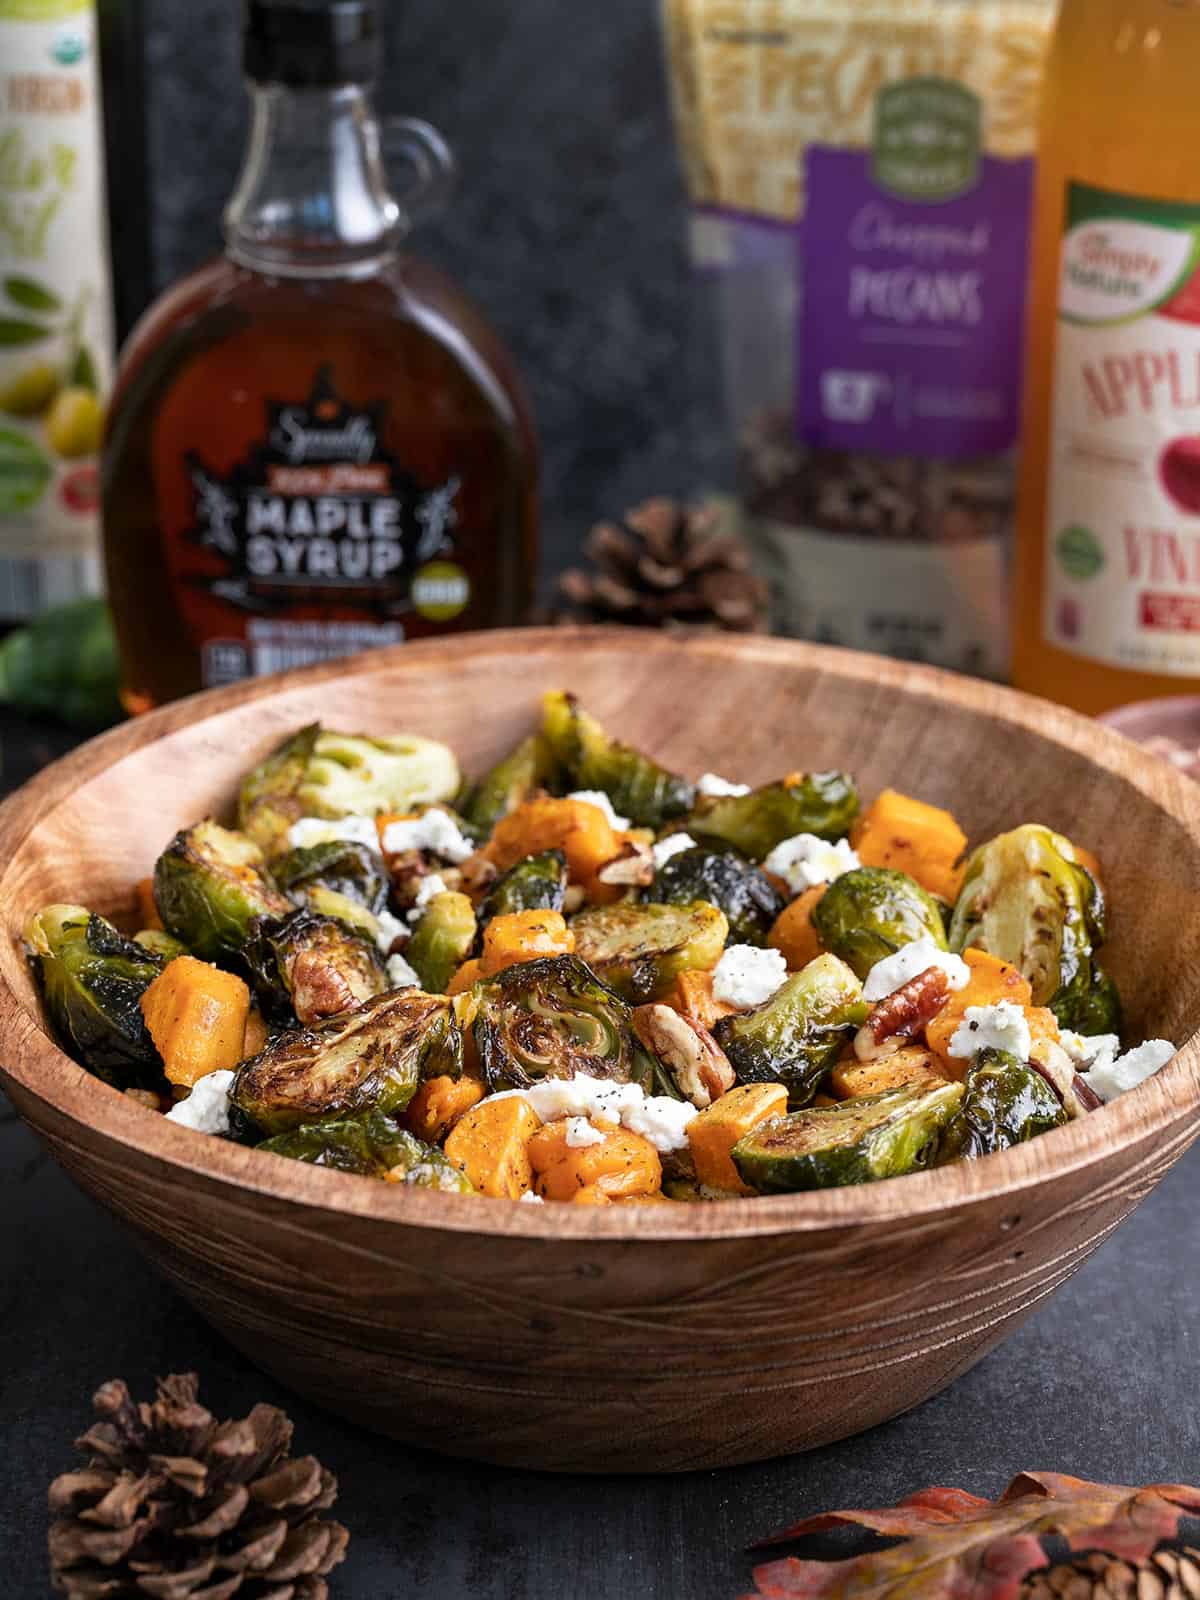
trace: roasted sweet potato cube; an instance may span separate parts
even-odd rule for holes
[[[787,1113],[788,1091],[782,1084],[747,1084],[731,1090],[694,1118],[688,1126],[688,1138],[698,1181],[708,1187],[744,1194],[753,1192],[743,1184],[732,1162],[731,1151],[741,1138],[766,1119]]]

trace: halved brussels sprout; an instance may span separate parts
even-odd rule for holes
[[[785,1193],[864,1183],[903,1175],[930,1164],[936,1153],[939,1135],[963,1099],[963,1085],[954,1082],[931,1089],[926,1085],[913,1085],[820,1108],[810,1108],[762,1123],[733,1146],[732,1159],[743,1181],[761,1193]]]
[[[1094,985],[1094,952],[1104,940],[1106,919],[1103,894],[1087,869],[1078,861],[1070,841],[1046,827],[1032,823],[1003,834],[977,849],[967,862],[963,884],[950,925],[950,946],[958,952],[974,946],[1015,965],[1032,985],[1034,1006],[1049,1006],[1063,1026],[1078,1029]]]
[[[786,902],[767,876],[735,850],[698,846],[671,856],[658,870],[646,897],[653,902],[676,904],[706,901],[723,910],[729,923],[728,943],[765,947],[772,926],[784,909]]]
[[[448,1001],[409,989],[384,995],[322,1025],[283,1034],[239,1068],[230,1096],[233,1107],[264,1134],[273,1135],[309,1123],[376,1110],[393,1115],[405,1109],[424,1076],[461,1075],[463,1043]]]
[[[538,790],[554,786],[560,768],[546,738],[539,733],[528,737],[490,771],[479,783],[468,790],[460,805],[465,820],[486,835],[502,817],[515,809]]]
[[[320,731],[297,792],[305,816],[330,818],[412,812],[422,807],[452,800],[461,786],[461,773],[454,753],[442,742],[412,735],[372,736]]]
[[[842,1048],[865,1019],[869,1008],[862,998],[862,984],[851,969],[834,955],[824,954],[787,979],[770,1000],[755,1009],[722,1018],[711,1031],[735,1071],[739,1083],[781,1083],[787,1087],[792,1110],[803,1108],[813,1099]]]
[[[320,733],[320,723],[313,723],[288,736],[270,755],[244,778],[239,792],[237,812],[238,828],[257,844],[269,858],[287,851],[290,827],[306,813],[299,797],[299,790]]]
[[[405,958],[418,976],[424,989],[432,993],[444,993],[457,968],[468,958],[475,943],[478,930],[474,909],[468,897],[461,893],[448,891],[433,896],[427,904],[411,940],[404,950]]]
[[[911,942],[928,936],[941,949],[947,949],[947,937],[941,908],[932,895],[904,873],[888,868],[867,867],[853,870],[834,880],[812,911],[812,922],[823,948],[841,957],[864,981],[873,966]]]
[[[138,932],[134,937],[134,943],[140,947],[151,956],[160,960],[163,965],[181,956],[189,955],[190,952],[184,943],[161,929],[148,929]]]
[[[1114,980],[1093,963],[1093,984],[1072,1011],[1072,1020],[1063,1025],[1086,1036],[1109,1034],[1123,1035],[1123,1008],[1119,992]]]
[[[246,835],[226,830],[210,819],[178,833],[156,864],[154,874],[154,898],[166,930],[187,945],[192,954],[207,961],[238,960],[256,917],[283,918],[293,910],[292,903],[271,883],[260,848]]]
[[[280,921],[260,920],[255,925],[243,953],[254,978],[256,991],[264,1014],[277,1021],[295,1018],[304,1026],[349,1012],[388,988],[385,971],[374,944],[340,921],[300,909]]]
[[[699,901],[686,905],[619,903],[586,910],[571,920],[578,957],[624,998],[638,1005],[657,998],[667,991],[681,971],[714,968],[724,948],[729,928],[724,912],[708,902]]]
[[[859,796],[852,778],[840,772],[818,772],[769,785],[742,796],[723,797],[703,802],[689,818],[685,828],[698,842],[730,846],[752,861],[760,864],[780,842],[805,832],[830,841],[845,837],[859,809]]]
[[[606,792],[616,812],[639,826],[658,829],[665,823],[686,814],[695,801],[695,787],[690,781],[665,770],[641,753],[610,738],[595,718],[582,709],[574,696],[564,692],[551,692],[544,696],[542,732],[563,769],[570,789]]]
[[[382,853],[358,842],[330,841],[325,843],[292,850],[272,865],[272,876],[279,887],[298,901],[307,900],[314,889],[324,890],[355,902],[374,914],[387,907],[390,884]]]
[[[525,1089],[545,1079],[569,1079],[578,1074],[620,1082],[635,1081],[650,1069],[649,1060],[633,1038],[628,1007],[576,956],[544,958],[510,967],[478,988],[474,1035],[488,1090]]]
[[[377,1111],[357,1118],[324,1120],[276,1136],[257,1146],[260,1150],[302,1162],[387,1181],[460,1193],[475,1193],[469,1179],[447,1159],[441,1150],[426,1144]]]
[[[942,1132],[938,1155],[939,1164],[975,1158],[1011,1147],[1067,1123],[1068,1115],[1054,1090],[1041,1074],[1009,1053],[991,1049],[981,1052],[967,1072],[963,1100]]]
[[[479,921],[482,926],[496,916],[531,910],[563,911],[568,883],[568,873],[565,854],[560,850],[555,849],[528,856],[498,878],[479,906]]]
[[[124,938],[108,921],[77,905],[55,904],[43,908],[26,922],[24,938],[50,1021],[64,1046],[92,1073],[119,1088],[149,1086],[162,1080],[160,1057],[148,1033],[140,1007],[141,996],[162,970],[164,961],[138,943]]]

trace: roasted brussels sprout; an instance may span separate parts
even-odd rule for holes
[[[180,832],[159,858],[154,871],[154,899],[167,931],[185,943],[193,955],[209,961],[238,960],[256,917],[283,918],[293,910],[292,903],[271,883],[260,848],[245,835],[226,830],[210,819]]]
[[[306,813],[298,793],[320,732],[320,725],[315,723],[302,728],[279,744],[267,758],[244,778],[239,792],[237,814],[238,828],[257,844],[267,857],[272,857],[287,851],[290,826]]]
[[[163,930],[157,929],[145,929],[134,935],[134,943],[151,956],[158,959],[163,965],[176,958],[190,954],[186,945]]]
[[[1006,1052],[990,1049],[980,1053],[967,1072],[963,1100],[942,1131],[938,1154],[939,1164],[975,1158],[1016,1145],[1065,1124],[1069,1117],[1053,1088],[1039,1072]]]
[[[799,834],[809,833],[830,841],[845,837],[859,809],[858,791],[851,777],[837,772],[822,772],[787,779],[740,796],[729,796],[705,802],[689,817],[685,828],[698,842],[732,847],[754,862],[761,863],[778,844]]]
[[[662,996],[682,971],[715,967],[729,934],[726,915],[713,904],[698,901],[687,905],[621,903],[589,909],[571,920],[578,957],[624,998],[638,1005]]]
[[[376,914],[387,907],[389,892],[389,880],[382,853],[358,842],[330,841],[326,843],[292,850],[272,865],[272,876],[279,887],[297,900],[307,899],[312,889],[321,889],[346,898]]]
[[[470,1181],[438,1149],[422,1142],[382,1113],[376,1112],[355,1118],[324,1120],[280,1134],[257,1146],[262,1150],[287,1158],[346,1172],[387,1181],[460,1193],[475,1193]]]
[[[448,891],[433,896],[427,904],[411,940],[404,950],[405,958],[418,976],[424,989],[432,993],[444,993],[456,969],[469,957],[477,936],[476,916],[470,900],[462,893]]]
[[[1109,1034],[1123,1035],[1123,1008],[1119,992],[1113,979],[1093,964],[1093,983],[1074,1010],[1072,1020],[1065,1025],[1086,1036]]]
[[[947,937],[940,904],[912,878],[894,869],[869,867],[856,869],[834,880],[812,911],[812,922],[823,948],[841,957],[861,979],[865,979],[873,966],[909,943],[928,936],[941,949],[947,949]]]
[[[352,1010],[387,989],[386,975],[375,945],[342,922],[300,909],[280,921],[261,920],[255,923],[243,953],[254,979],[255,988],[263,1014],[276,1021],[295,1019],[306,1026]]]
[[[647,1070],[647,1058],[632,1036],[629,1008],[576,956],[562,956],[537,960],[510,967],[479,988],[474,1035],[489,1091],[526,1088],[546,1079],[569,1079],[578,1074],[621,1082],[633,1081]]]
[[[1094,878],[1077,860],[1070,841],[1046,827],[1032,823],[1002,835],[977,849],[967,862],[963,884],[950,925],[950,945],[956,952],[974,946],[1015,965],[1032,986],[1034,1006],[1049,1006],[1063,1026],[1075,1029],[1086,1014],[1095,982],[1094,955],[1107,933],[1104,898]]]
[[[496,916],[531,910],[563,910],[568,882],[568,873],[565,854],[560,850],[550,850],[529,856],[520,861],[497,879],[479,906],[479,921],[482,926]]]
[[[161,1080],[162,1068],[158,1053],[147,1031],[140,1007],[141,996],[162,970],[163,961],[135,941],[125,939],[109,922],[82,907],[57,903],[44,908],[28,920],[23,935],[51,1023],[66,1048],[92,1073],[119,1088],[148,1086]]]
[[[656,829],[689,811],[695,800],[694,784],[663,769],[643,754],[610,738],[595,718],[581,708],[574,696],[563,692],[551,692],[544,697],[542,731],[564,772],[570,789],[606,792],[616,812],[640,826]]]
[[[788,1088],[789,1106],[796,1111],[811,1102],[842,1047],[866,1017],[869,1008],[862,999],[862,985],[850,968],[834,955],[824,954],[787,980],[770,1000],[753,1010],[724,1017],[715,1026],[712,1033],[734,1070],[740,1083],[781,1083]]]
[[[476,785],[468,789],[459,806],[466,821],[486,835],[503,816],[514,810],[539,789],[554,787],[559,771],[558,763],[545,736],[539,733],[527,738],[499,763]]]
[[[930,1089],[927,1085],[913,1085],[820,1108],[810,1108],[762,1123],[733,1146],[732,1159],[743,1181],[761,1193],[784,1193],[855,1184],[903,1175],[928,1165],[934,1159],[940,1133],[963,1099],[963,1085],[954,1083]]]
[[[738,852],[698,846],[670,857],[658,870],[646,898],[657,903],[682,904],[705,900],[723,910],[729,923],[728,943],[765,947],[772,926],[785,908],[785,901],[767,876]]]
[[[237,1112],[265,1134],[274,1135],[305,1124],[377,1110],[393,1115],[407,1107],[423,1076],[460,1075],[462,1067],[462,1041],[448,1001],[409,989],[380,996],[353,1011],[320,1025],[283,1034],[239,1068],[229,1097]]]

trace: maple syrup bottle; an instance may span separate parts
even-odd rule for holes
[[[444,278],[401,248],[415,210],[448,184],[452,160],[436,132],[410,119],[379,125],[368,98],[379,57],[378,0],[248,0],[244,60],[253,98],[253,120],[244,172],[225,215],[226,253],[163,295],[136,328],[122,361],[109,424],[103,470],[103,519],[109,587],[122,654],[124,702],[133,713],[198,689],[410,638],[522,622],[530,605],[536,560],[538,457],[530,411],[512,361],[483,319]],[[399,199],[388,188],[381,147],[400,142],[414,179]]]

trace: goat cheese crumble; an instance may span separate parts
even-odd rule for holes
[[[533,1204],[540,1205],[545,1204],[544,1198],[536,1193],[532,1190],[526,1190],[519,1198],[520,1203]]]
[[[799,896],[809,889],[825,883],[831,883],[844,874],[860,867],[861,861],[846,839],[831,843],[811,834],[803,833],[783,841],[772,850],[763,863],[763,870],[785,880],[792,896]]]
[[[751,786],[729,782],[715,773],[708,772],[702,775],[696,784],[697,793],[708,798],[742,797],[751,793]]]
[[[1176,1055],[1176,1047],[1168,1041],[1152,1038],[1115,1059],[1106,1053],[1082,1076],[1085,1083],[1103,1100],[1107,1102],[1137,1087],[1155,1074]]]
[[[780,950],[762,949],[747,945],[734,945],[724,951],[713,973],[713,997],[743,1010],[751,1009],[768,1001],[785,982],[788,976],[786,960]]]
[[[168,1120],[202,1133],[213,1135],[221,1135],[230,1132],[230,1116],[229,1095],[236,1075],[233,1071],[219,1070],[198,1079],[187,1098],[174,1106],[166,1115]]]
[[[437,895],[448,891],[442,875],[434,873],[422,879],[418,888],[415,900],[412,907],[406,914],[408,923],[413,924],[419,922],[426,906]]]
[[[645,1138],[661,1153],[668,1153],[686,1148],[688,1144],[686,1128],[698,1113],[696,1107],[686,1101],[678,1101],[668,1097],[645,1097],[640,1104],[630,1108],[621,1119],[626,1129]]]
[[[663,1154],[686,1147],[686,1127],[697,1113],[692,1105],[666,1097],[647,1097],[639,1085],[613,1083],[579,1074],[570,1080],[546,1080],[527,1089],[505,1091],[489,1099],[520,1098],[526,1101],[544,1123],[568,1117],[585,1121],[596,1118],[618,1122],[628,1130],[643,1135]]]
[[[567,1121],[565,1141],[569,1148],[582,1148],[605,1142],[608,1136],[604,1131],[593,1126],[587,1117],[571,1117]]]
[[[1061,1045],[1081,1074],[1101,1065],[1110,1066],[1121,1052],[1119,1035],[1114,1034],[1087,1036],[1069,1030],[1060,1030]]]
[[[670,835],[654,844],[652,848],[654,867],[658,871],[673,857],[696,847],[696,841],[689,834],[682,832]]]
[[[416,972],[401,954],[394,954],[387,959],[386,970],[390,989],[400,989],[410,987],[420,987],[420,979]]]
[[[955,1058],[969,1060],[984,1050],[993,1049],[1009,1053],[1022,1062],[1029,1062],[1032,1046],[1032,1039],[1028,1022],[1021,1007],[1010,1001],[1001,1001],[991,1005],[967,1007],[963,1021],[952,1036],[949,1045],[949,1054]]]
[[[378,927],[376,938],[377,945],[382,954],[387,955],[398,937],[407,938],[409,931],[407,924],[396,917],[386,908],[374,914]]]
[[[325,843],[342,841],[362,844],[375,851],[380,850],[380,841],[375,818],[360,816],[348,816],[334,820],[309,817],[299,819],[291,825],[288,835],[290,845],[296,849],[309,848]]]
[[[453,818],[446,812],[437,808],[431,808],[418,817],[399,819],[388,824],[383,833],[382,844],[384,851],[393,854],[411,850],[427,851],[453,863],[460,863],[474,853],[476,847],[462,832]]]
[[[963,989],[970,981],[970,969],[962,958],[940,949],[930,936],[913,941],[871,967],[863,988],[863,999],[872,1003],[886,998],[927,970],[936,967],[946,975],[950,989],[956,991]]]
[[[627,831],[631,826],[631,819],[617,815],[606,792],[593,790],[574,791],[568,795],[569,799],[589,804],[603,812],[611,827],[618,832]]]

